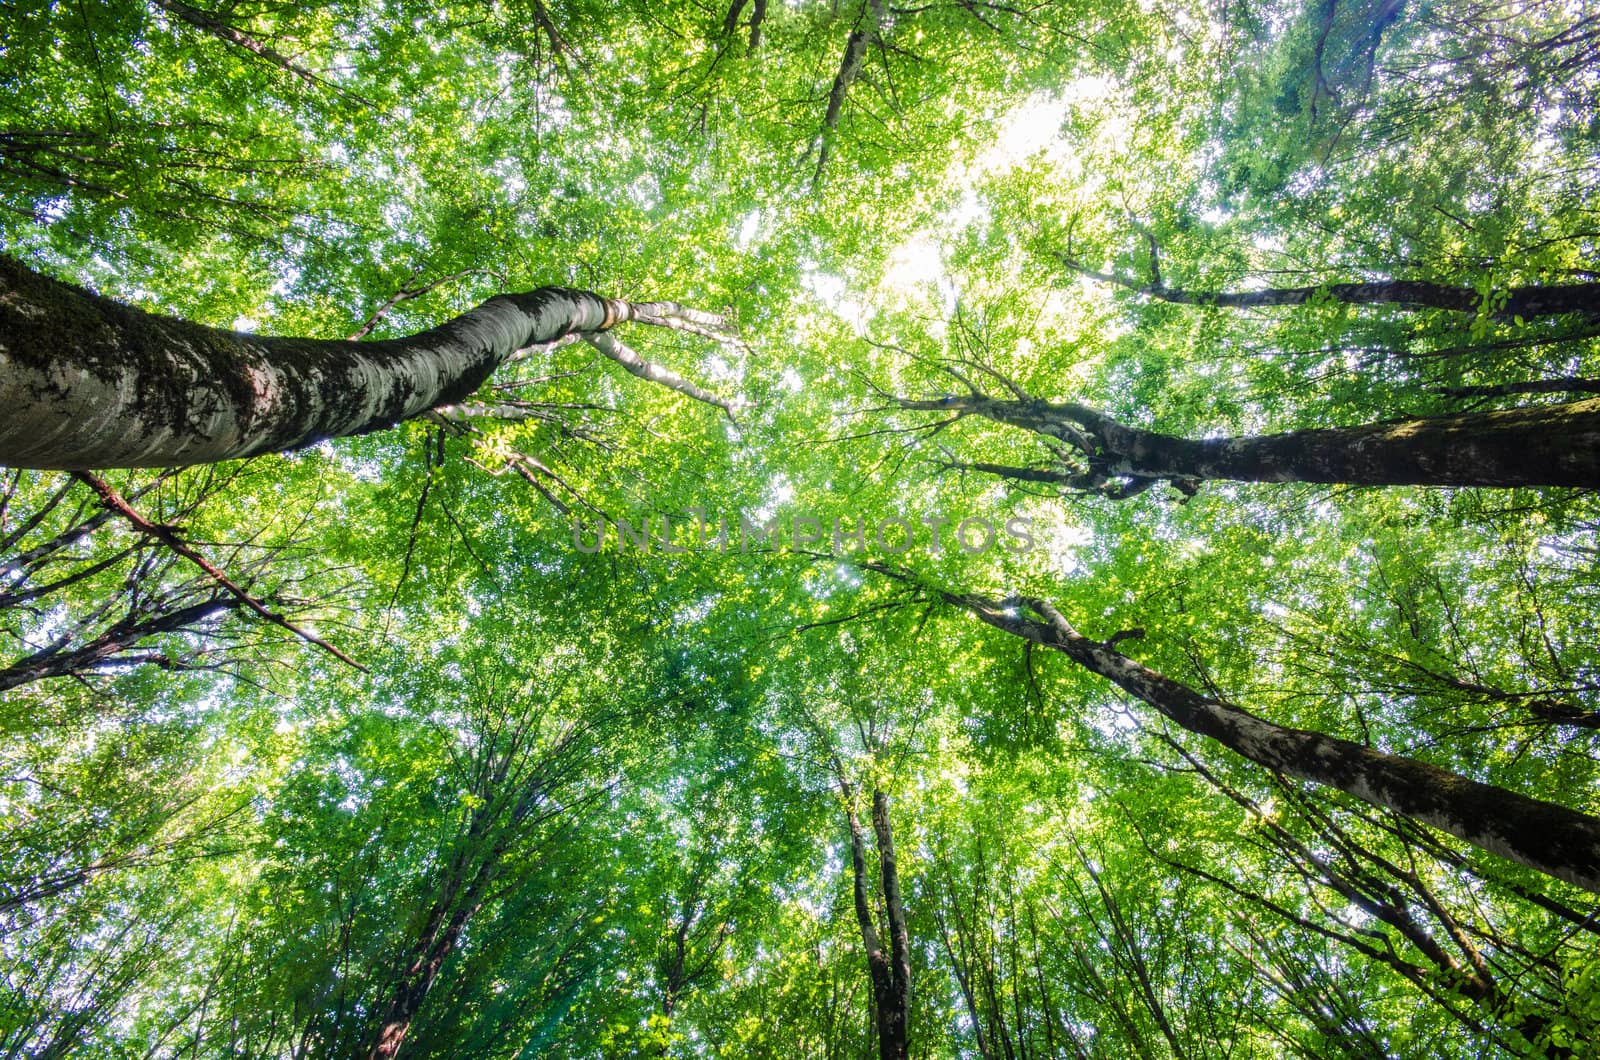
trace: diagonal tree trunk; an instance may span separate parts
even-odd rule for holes
[[[901,399],[902,408],[978,415],[1059,440],[1076,465],[1041,469],[982,463],[952,465],[1021,480],[1051,482],[1120,498],[1162,479],[1188,484],[1205,480],[1335,483],[1358,485],[1533,486],[1600,488],[1600,399],[1355,426],[1299,430],[1271,435],[1191,439],[1131,427],[1093,409],[1073,403],[1056,404],[1031,398],[999,399],[976,395],[928,400]]]
[[[838,72],[830,88],[827,107],[824,116],[817,164],[813,179],[813,186],[820,184],[822,176],[831,155],[832,146],[847,94],[862,69],[869,44],[876,42],[886,5],[886,0],[867,0],[848,39]]]
[[[935,923],[939,930],[943,948],[957,983],[968,1019],[972,1027],[979,1060],[991,1060],[991,1054],[985,1032],[984,1017],[978,1006],[973,986],[974,962],[968,955],[969,945],[965,937],[964,925],[959,918],[959,906],[954,910],[958,915],[955,941],[942,913],[936,906],[934,913]],[[956,896],[947,881],[945,886],[952,906],[956,904]],[[956,947],[956,942],[960,942],[960,953]]]
[[[390,1060],[397,1055],[442,966],[455,948],[465,926],[477,910],[475,903],[449,912],[449,901],[457,896],[450,894],[430,912],[429,919],[412,952],[406,968],[391,997],[378,1032],[377,1039],[369,1055],[369,1060]]]
[[[0,259],[0,465],[47,469],[184,466],[301,448],[325,439],[375,431],[469,396],[516,351],[576,333],[598,333],[630,319],[707,334],[722,321],[669,303],[629,303],[567,288],[545,287],[528,293],[500,295],[437,327],[406,338],[368,342],[258,337],[146,313],[33,272],[10,258]],[[601,350],[633,373],[687,393],[687,382],[630,354]]]
[[[1018,596],[1002,600],[940,590],[939,596],[995,627],[1060,652],[1149,705],[1178,726],[1212,740],[1274,772],[1332,787],[1440,830],[1476,846],[1592,892],[1600,894],[1600,818],[1471,779],[1430,764],[1392,754],[1324,734],[1278,724],[1225,701],[1209,697],[1118,652],[1111,642],[1097,641],[1079,634],[1048,601]],[[901,580],[908,578],[903,571],[873,562],[861,566]]]

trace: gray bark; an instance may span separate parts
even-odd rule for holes
[[[499,296],[438,327],[405,338],[367,342],[263,337],[214,328],[144,312],[44,276],[0,255],[0,465],[69,470],[112,467],[177,467],[301,448],[325,439],[375,431],[468,396],[517,350],[577,332],[598,332],[630,318],[635,307],[591,293],[555,287]]]

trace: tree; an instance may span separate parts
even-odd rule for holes
[[[664,368],[650,364],[604,332],[620,322],[635,320],[703,332],[724,322],[670,303],[624,303],[587,293],[554,288],[492,299],[471,313],[407,339],[362,343],[253,337],[146,314],[39,275],[8,259],[0,261],[0,300],[7,314],[0,322],[10,337],[0,364],[1,400],[17,410],[0,442],[0,459],[10,466],[60,468],[185,466],[301,448],[323,440],[381,429],[470,397],[496,369],[523,351],[553,345],[576,334],[632,373],[731,411],[730,406]]]
[[[866,859],[866,843],[856,807],[856,791],[841,767],[838,778],[849,831],[853,903],[872,986],[874,1021],[881,1060],[902,1060],[909,1055],[909,1022],[911,986],[909,943],[887,795],[875,785],[871,797],[871,822],[878,858],[878,885],[882,900],[874,904]]]
[[[0,541],[5,581],[0,603],[7,616],[5,631],[25,653],[0,668],[0,692],[38,681],[65,677],[84,682],[144,665],[175,672],[194,670],[238,672],[267,652],[249,633],[224,632],[217,627],[256,608],[274,617],[270,622],[293,632],[300,629],[287,615],[334,614],[330,571],[308,571],[298,562],[302,544],[274,527],[255,526],[245,540],[214,551],[221,567],[176,540],[166,540],[140,529],[177,527],[219,504],[253,478],[245,468],[220,473],[212,467],[186,477],[166,472],[132,484],[126,500],[112,490],[123,510],[108,505],[82,484],[14,471],[5,494],[5,507],[16,527]],[[153,503],[153,523],[127,505]]]
[[[996,464],[951,462],[953,470],[975,470],[1027,482],[1053,483],[1121,500],[1165,479],[1191,494],[1201,480],[1334,483],[1355,485],[1548,486],[1595,488],[1600,480],[1600,399],[1344,427],[1318,428],[1261,436],[1188,439],[1128,426],[1084,405],[1041,402],[1023,395],[1007,401],[976,393],[971,396],[898,400],[907,409],[978,415],[1044,435],[1062,467],[1028,468]]]
[[[1028,598],[993,599],[940,591],[942,600],[967,609],[987,624],[1066,654],[1081,666],[1109,680],[1182,727],[1215,740],[1244,757],[1279,773],[1332,786],[1373,804],[1396,811],[1485,849],[1600,894],[1600,819],[1483,784],[1428,765],[1318,733],[1286,727],[1199,692],[1142,665],[1117,650],[1120,640],[1144,635],[1142,630],[1099,641],[1081,635],[1050,602]],[[1023,617],[1023,607],[1037,617]]]
[[[582,804],[583,795],[570,796],[565,790],[578,774],[586,724],[546,720],[546,703],[509,700],[501,693],[485,690],[485,706],[469,706],[470,752],[460,766],[466,813],[442,863],[425,883],[421,918],[408,925],[412,933],[402,949],[388,984],[369,1055],[376,1059],[397,1056],[444,964],[461,942],[468,925],[498,892],[518,885],[516,862],[530,857],[552,820]]]
[[[0,563],[0,986],[0,1055],[586,1060],[593,1057],[1345,1058],[1586,1056],[1600,1026],[1596,885],[1600,692],[1595,281],[1597,19],[1570,2],[1271,0],[1263,4],[596,0],[447,3],[116,0],[0,8]],[[613,527],[598,552],[574,546],[573,523]]]

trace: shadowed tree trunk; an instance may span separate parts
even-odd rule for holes
[[[1600,399],[1346,427],[1298,430],[1273,435],[1188,439],[1127,426],[1093,409],[1073,403],[1056,404],[1026,397],[1010,400],[975,395],[926,400],[900,399],[902,408],[978,415],[1060,441],[1061,467],[1029,468],[987,463],[955,463],[952,467],[981,471],[1019,480],[1053,483],[1119,498],[1130,496],[1160,480],[1171,480],[1191,489],[1196,481],[1219,480],[1387,485],[1600,487]]]
[[[909,1051],[908,1039],[910,1000],[910,974],[909,937],[904,912],[893,836],[889,815],[889,799],[881,790],[875,788],[872,797],[872,822],[879,855],[881,884],[890,938],[889,991],[879,1001],[880,1054],[884,1060],[905,1058]]]
[[[425,927],[412,952],[410,960],[391,998],[378,1034],[378,1038],[369,1056],[371,1060],[391,1060],[399,1051],[444,962],[455,948],[464,927],[476,911],[476,904],[450,912],[449,908],[457,895],[448,892],[431,911]]]
[[[732,921],[716,916],[715,895],[710,894],[712,865],[709,860],[717,852],[709,845],[703,848],[703,860],[692,869],[670,915],[668,936],[658,947],[656,970],[660,988],[660,1013],[670,1021],[675,1015],[680,1003],[715,973],[727,939],[732,931]],[[670,1047],[662,1045],[660,1055],[667,1055]]]
[[[875,1020],[880,1060],[905,1060],[909,1055],[910,966],[909,937],[904,914],[887,795],[879,789],[873,789],[871,817],[879,858],[882,899],[889,944],[887,953],[877,927],[869,893],[864,833],[854,805],[854,791],[840,769],[839,776],[850,833],[854,906],[866,953],[873,994]]]
[[[596,337],[599,351],[637,375],[706,401],[705,392],[597,334],[628,319],[708,334],[723,321],[670,303],[630,303],[556,286],[493,297],[472,311],[413,337],[368,342],[262,337],[208,327],[140,311],[38,274],[0,255],[0,465],[47,469],[186,466],[299,448],[327,439],[378,430],[467,397],[516,352],[576,333]]]
[[[1096,641],[1075,631],[1050,602],[1028,597],[1000,599],[941,591],[937,595],[997,628],[1062,653],[1151,706],[1179,727],[1216,741],[1245,758],[1278,773],[1332,787],[1378,807],[1390,809],[1483,849],[1595,893],[1600,893],[1600,818],[1474,780],[1432,765],[1319,733],[1278,724],[1220,699],[1211,698],[1118,652],[1111,642]],[[861,566],[904,581],[906,573],[874,562]]]
[[[1431,309],[1476,313],[1487,305],[1495,315],[1504,319],[1545,317],[1575,313],[1600,314],[1600,283],[1533,285],[1505,288],[1487,295],[1473,287],[1453,286],[1429,281],[1391,280],[1270,288],[1241,291],[1208,291],[1169,287],[1162,283],[1158,267],[1149,283],[1088,269],[1068,260],[1067,265],[1083,276],[1123,287],[1155,299],[1178,304],[1240,308],[1298,306],[1317,300],[1356,305],[1393,305],[1411,309]]]
[[[441,851],[442,868],[430,882],[431,897],[388,983],[371,1011],[382,1013],[365,1050],[366,1060],[392,1060],[401,1050],[441,973],[474,918],[487,906],[515,892],[523,876],[518,860],[536,857],[537,845],[550,839],[541,829],[556,817],[577,810],[593,793],[557,800],[555,792],[568,789],[586,763],[581,727],[569,727],[547,739],[543,732],[542,702],[508,707],[493,703],[469,725],[480,746],[464,761],[460,787],[475,799],[448,852]]]

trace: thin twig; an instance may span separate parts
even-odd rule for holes
[[[318,636],[295,625],[284,616],[273,611],[236,584],[220,569],[184,543],[172,527],[151,522],[130,506],[110,484],[89,472],[73,471],[71,476],[90,487],[106,507],[123,516],[138,530],[156,539],[181,556],[197,565],[222,587],[263,618],[285,629],[309,643],[319,647],[362,673],[370,670]]]

